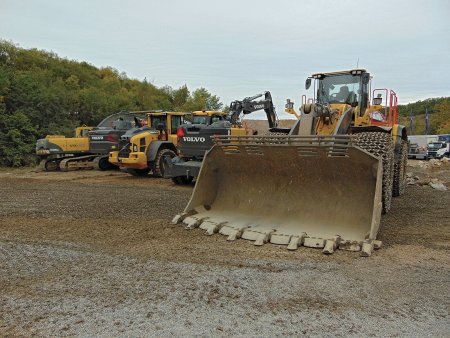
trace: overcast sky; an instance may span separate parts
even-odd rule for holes
[[[385,0],[369,1],[344,0],[330,1],[261,0],[257,1],[167,0],[163,1],[149,0],[105,1],[93,0],[0,0],[0,38],[12,41],[22,47],[50,50],[62,57],[88,62],[98,67],[110,66],[126,73],[130,77],[151,82],[158,86],[167,85],[177,88],[186,83],[190,89],[205,87],[225,103],[267,90],[271,91],[281,117],[286,98],[291,98],[298,106],[301,94],[305,94],[304,83],[306,77],[315,72],[355,68],[359,58],[359,66],[368,69],[373,74],[375,87],[390,87],[397,91],[400,103],[406,103],[430,97],[450,96],[450,0],[406,1]]]

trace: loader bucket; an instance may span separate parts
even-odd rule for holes
[[[382,164],[380,159],[353,145],[351,136],[320,137],[316,136],[259,136],[240,137],[224,136],[216,139],[216,144],[205,156],[192,196],[184,212],[174,218],[173,223],[182,223],[188,228],[200,227],[210,234],[218,232],[227,236],[229,240],[241,238],[253,241],[256,246],[269,242],[276,244],[288,245],[288,249],[294,250],[301,246],[323,248],[324,253],[331,253],[337,248],[355,251],[362,251],[362,255],[370,255],[373,248],[378,248],[382,243],[376,240],[381,214]]]

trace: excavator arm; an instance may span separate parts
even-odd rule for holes
[[[270,128],[276,128],[278,125],[278,118],[272,100],[271,93],[268,91],[251,97],[244,98],[242,101],[237,100],[232,102],[230,105],[230,109],[231,123],[234,125],[238,123],[241,114],[246,115],[256,111],[263,110],[266,112],[268,122]],[[264,99],[256,100],[257,99],[263,97],[264,95]]]

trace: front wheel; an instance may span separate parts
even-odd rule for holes
[[[167,168],[166,169],[166,164],[164,160],[165,157],[170,157],[171,159],[175,157],[177,155],[176,154],[173,150],[165,148],[166,149],[162,149],[158,152],[154,162],[153,169],[153,175],[156,177],[164,177],[164,173]]]

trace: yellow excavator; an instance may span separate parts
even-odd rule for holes
[[[200,227],[210,234],[218,233],[228,236],[228,241],[240,238],[254,241],[254,245],[262,245],[268,242],[287,246],[289,250],[295,250],[300,246],[322,248],[324,253],[332,253],[337,249],[360,251],[362,256],[370,256],[373,250],[381,247],[381,242],[376,239],[380,223],[381,214],[389,211],[392,196],[399,196],[404,192],[407,155],[407,139],[406,128],[398,124],[397,96],[394,91],[386,89],[372,89],[372,78],[364,68],[353,70],[314,74],[306,80],[306,90],[314,83],[314,96],[308,100],[303,96],[298,120],[293,127],[272,135],[239,137],[227,136],[216,137],[214,146],[205,156],[192,196],[184,211],[173,219],[173,223],[181,223],[188,229]],[[287,111],[294,113],[293,103],[288,100]]]

